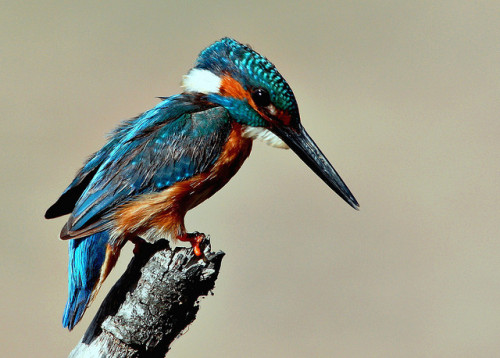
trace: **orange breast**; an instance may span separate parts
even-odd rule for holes
[[[137,235],[170,236],[175,238],[186,233],[184,222],[185,213],[211,196],[226,184],[232,176],[234,176],[250,153],[253,140],[242,137],[242,129],[240,124],[233,123],[231,132],[220,156],[216,162],[210,169],[191,178],[174,184],[167,189],[159,193],[143,195],[136,200],[123,206],[114,214],[117,235]],[[148,241],[153,241],[153,238],[143,237]]]

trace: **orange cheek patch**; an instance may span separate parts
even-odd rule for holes
[[[220,88],[219,90],[221,95],[238,99],[246,99],[247,101],[255,111],[259,113],[260,116],[269,122],[276,123],[276,119],[271,118],[257,107],[254,102],[249,91],[246,91],[238,81],[231,77],[226,75],[222,77]],[[289,113],[282,110],[279,110],[275,117],[281,123],[285,125],[290,125],[291,117]]]
[[[236,98],[239,99],[251,99],[250,94],[242,87],[240,83],[233,78],[229,76],[223,76],[220,87],[220,92],[223,96]]]
[[[249,92],[244,89],[238,81],[233,78],[229,76],[223,76],[220,87],[220,91],[221,95],[238,99],[246,99],[253,108],[260,113],[251,96]]]

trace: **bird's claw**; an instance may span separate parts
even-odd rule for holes
[[[201,247],[200,249],[200,244],[202,243],[205,238],[205,234],[197,232],[192,232],[194,233],[187,233],[177,238],[182,241],[189,242],[191,245],[193,249],[195,256],[200,257],[204,257]]]

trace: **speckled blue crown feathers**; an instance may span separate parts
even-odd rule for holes
[[[292,118],[298,118],[298,107],[292,90],[286,81],[270,61],[247,46],[242,44],[231,38],[224,38],[216,42],[201,52],[195,64],[195,68],[206,69],[219,76],[228,74],[238,81],[247,90],[259,87],[267,89],[273,102],[278,108],[286,111],[291,114]]]

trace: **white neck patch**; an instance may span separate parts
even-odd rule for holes
[[[273,133],[265,128],[259,127],[244,126],[242,136],[246,138],[257,139],[273,147],[284,149],[289,149],[289,146]]]
[[[188,74],[183,77],[182,87],[188,92],[195,92],[207,94],[212,93],[218,93],[222,82],[221,78],[207,70],[194,68]],[[242,136],[246,138],[257,139],[273,147],[285,149],[289,149],[288,145],[281,140],[280,138],[270,131],[261,127],[244,126]]]
[[[200,69],[194,68],[188,74],[183,77],[182,87],[188,92],[195,92],[207,94],[212,93],[218,93],[221,85],[221,78],[209,71],[204,69]]]

